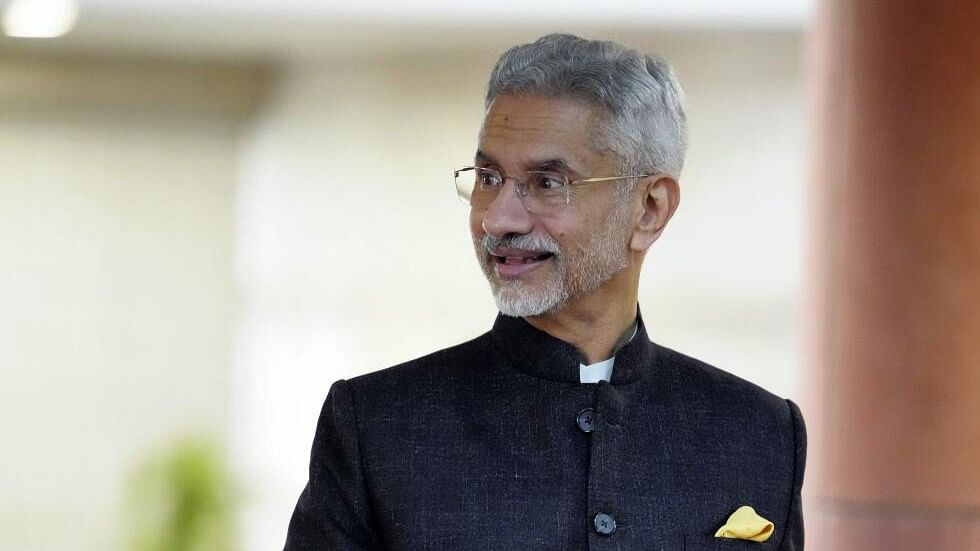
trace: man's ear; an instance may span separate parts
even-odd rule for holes
[[[642,213],[634,229],[630,244],[631,249],[638,252],[644,252],[659,238],[669,220],[673,215],[679,204],[680,196],[679,184],[673,177],[665,175],[659,175],[647,179],[642,185],[641,189]]]

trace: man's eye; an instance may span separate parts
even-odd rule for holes
[[[562,190],[567,185],[567,181],[563,175],[555,173],[536,173],[529,175],[529,184],[535,188],[544,191]]]
[[[491,187],[499,187],[502,183],[502,177],[494,171],[482,170],[478,172],[477,179],[478,183],[482,186]]]

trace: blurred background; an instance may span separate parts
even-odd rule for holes
[[[556,30],[615,40],[670,58],[687,92],[691,144],[682,182],[681,208],[647,259],[640,304],[653,339],[742,376],[814,410],[805,388],[805,232],[810,131],[805,41],[816,9],[811,0],[538,2],[431,1],[425,4],[378,0],[349,3],[302,0],[5,0],[0,54],[0,549],[21,551],[137,549],[237,549],[253,551],[281,548],[291,510],[306,480],[309,450],[320,405],[332,381],[383,368],[475,336],[489,329],[496,311],[473,254],[467,227],[467,207],[456,199],[450,171],[471,161],[482,116],[483,87],[496,57],[508,47]],[[174,524],[173,509],[197,511],[193,521]]]

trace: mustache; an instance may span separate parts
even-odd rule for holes
[[[535,235],[529,234],[505,236],[501,238],[485,233],[481,240],[481,246],[486,252],[491,253],[501,247],[510,249],[550,253],[556,255],[560,254],[560,248],[557,242],[549,236],[545,235]]]

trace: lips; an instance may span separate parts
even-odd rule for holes
[[[528,255],[524,256],[504,255],[500,256],[496,255],[491,255],[495,262],[506,264],[527,264],[541,261],[553,256],[551,253],[542,253],[537,255]]]
[[[498,275],[503,278],[507,279],[520,277],[543,264],[555,255],[553,253],[545,251],[536,251],[498,248],[490,251],[490,257],[494,264]]]

